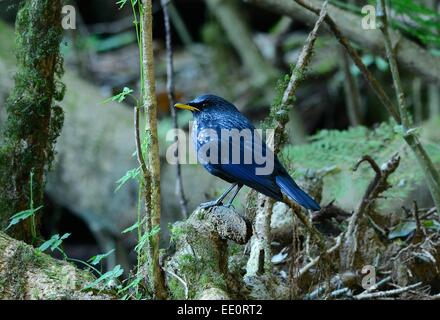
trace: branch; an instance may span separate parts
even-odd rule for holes
[[[301,268],[295,278],[299,278],[303,276],[313,267],[320,261],[324,258],[326,258],[340,248],[341,244],[342,236],[339,236],[336,238],[336,242],[334,246],[330,248],[320,255],[314,258],[307,264],[302,268]]]
[[[354,296],[354,299],[359,300],[381,298],[398,295],[399,294],[409,291],[422,285],[422,282],[418,282],[418,283],[404,287],[396,289],[386,291],[382,291],[373,293],[362,293],[358,295]]]
[[[440,210],[440,175],[438,171],[435,167],[431,159],[416,135],[412,127],[412,120],[408,111],[408,107],[405,100],[405,96],[402,85],[399,71],[397,63],[396,51],[394,47],[393,47],[387,15],[387,10],[384,0],[377,0],[378,13],[381,23],[380,28],[383,35],[388,61],[389,62],[400,113],[402,129],[404,134],[404,138],[413,151],[423,171],[427,181],[428,186],[434,202],[438,210]]]
[[[389,176],[396,170],[400,162],[400,158],[398,154],[394,154],[391,159],[380,168],[376,162],[369,156],[365,156],[358,162],[354,168],[355,171],[362,162],[367,161],[376,173],[375,177],[370,183],[357,209],[351,217],[344,237],[343,250],[341,256],[343,266],[348,269],[352,268],[358,251],[358,245],[363,234],[364,228],[361,227],[364,217],[366,216],[371,205],[380,195],[382,193],[390,187],[388,180]]]
[[[357,126],[363,124],[363,117],[361,108],[362,104],[359,86],[357,80],[351,72],[350,68],[350,64],[349,55],[342,48],[339,54],[340,58],[340,62],[341,68],[345,78],[344,81],[344,92],[346,103],[346,107],[351,126]]]
[[[388,96],[380,84],[377,80],[368,69],[363,62],[362,59],[355,49],[351,45],[348,40],[343,34],[334,20],[328,15],[327,15],[325,20],[328,26],[342,46],[343,46],[363,75],[368,83],[371,87],[379,99],[386,108],[390,114],[396,121],[396,122],[400,123],[400,116],[397,107],[393,104]],[[306,4],[303,0],[294,0],[299,4],[310,11],[316,14],[319,14],[319,9],[310,4]]]
[[[323,5],[320,15],[306,41],[282,98],[281,104],[271,109],[270,118],[272,122],[272,127],[275,127],[275,131],[272,144],[275,154],[277,153],[285,139],[280,138],[284,133],[285,126],[288,121],[288,110],[290,106],[291,99],[295,94],[299,84],[308,65],[313,52],[313,47],[316,40],[317,32],[324,20],[326,14],[327,0]],[[271,273],[270,223],[274,200],[259,193],[257,201],[258,207],[255,220],[255,234],[252,238],[251,251],[247,266],[247,275],[253,275],[263,270]],[[316,239],[320,248],[325,250],[325,245],[321,235],[313,226],[309,220],[295,204],[285,197],[285,203],[293,207],[295,213],[306,226]]]
[[[364,291],[357,296],[362,296],[376,290],[380,287],[392,280],[392,278],[393,277],[390,276],[386,277],[381,280]]]
[[[178,130],[178,124],[177,115],[176,111],[174,107],[175,101],[174,76],[173,55],[172,39],[170,27],[170,21],[169,17],[168,8],[169,1],[165,0],[161,0],[161,4],[163,9],[165,30],[166,34],[167,63],[167,87],[169,107],[173,121],[173,125],[174,129]],[[181,210],[182,218],[187,218],[188,214],[187,203],[184,192],[182,176],[181,171],[181,166],[179,161],[176,165],[176,195],[178,196]],[[177,144],[176,155],[178,157],[179,150],[178,148],[179,144]],[[175,142],[179,141],[178,140],[177,135],[175,138]]]
[[[297,205],[294,201],[285,196],[283,200],[283,202],[287,204],[292,210],[293,212],[304,225],[315,239],[321,251],[325,251],[325,242],[323,237],[319,231],[315,228],[309,219],[309,217],[305,215],[302,208]]]
[[[161,211],[160,194],[160,165],[159,150],[157,128],[157,103],[155,89],[154,64],[153,47],[153,29],[152,0],[143,0],[140,5],[141,11],[141,34],[143,83],[143,101],[146,112],[146,126],[148,157],[148,168],[151,177],[151,181],[148,192],[146,195],[146,204],[150,210],[149,215],[151,228],[148,232],[157,226],[160,226]],[[165,299],[167,296],[165,281],[159,262],[159,250],[160,232],[158,232],[150,237],[152,255],[149,262],[151,274],[154,296],[159,299]]]
[[[399,64],[409,71],[413,72],[427,81],[436,83],[440,83],[440,57],[435,57],[428,51],[412,41],[400,36],[397,32],[393,32],[392,35],[393,40],[399,39],[399,50],[397,57]],[[362,17],[356,14],[345,11],[333,5],[329,5],[328,10],[330,16],[336,18],[338,28],[352,41],[376,54],[385,55],[385,49],[382,36],[379,30],[366,30],[362,28],[361,21]],[[245,2],[255,4],[282,15],[287,15],[295,20],[310,24],[315,22],[315,16],[293,1],[279,0],[242,0]],[[322,1],[316,0],[309,0],[306,2],[318,9],[322,5]]]
[[[388,181],[389,176],[396,170],[399,165],[400,161],[400,157],[396,152],[389,161],[382,165],[381,169],[376,162],[371,157],[367,155],[362,158],[356,165],[354,171],[356,171],[361,162],[367,161],[369,163],[376,173],[375,177],[370,183],[358,208],[353,216],[351,220],[355,225],[358,221],[364,214],[367,210],[372,201],[376,199],[385,191],[390,188]]]
[[[284,92],[280,106],[271,110],[271,114],[274,118],[275,122],[274,127],[275,125],[274,144],[273,148],[276,154],[280,149],[284,140],[280,138],[284,132],[285,126],[289,120],[287,115],[288,111],[291,106],[292,99],[295,95],[300,82],[304,79],[304,75],[309,64],[312,55],[315,42],[317,37],[317,33],[327,15],[327,11],[328,1],[325,1],[320,11],[318,11],[319,17],[312,30],[309,34],[303,47],[288,84]]]

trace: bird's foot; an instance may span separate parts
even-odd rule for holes
[[[223,205],[222,206],[226,208],[235,210],[235,208],[232,203],[228,203]]]
[[[221,206],[222,204],[223,203],[218,201],[214,200],[216,201],[211,201],[203,203],[202,203],[197,207],[200,209],[209,209],[216,206]]]

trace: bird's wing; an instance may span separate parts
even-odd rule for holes
[[[278,186],[273,176],[273,169],[278,162],[273,153],[262,140],[255,128],[243,115],[234,117],[230,122],[228,118],[222,122],[222,129],[231,130],[235,129],[239,131],[231,131],[231,137],[226,139],[220,132],[218,142],[220,156],[220,160],[218,164],[209,164],[209,166],[205,166],[211,173],[228,181],[234,181],[239,182],[279,201],[283,198]],[[229,150],[228,154],[223,153],[226,147]]]
[[[280,189],[271,176],[267,175],[258,175],[255,173],[256,165],[236,164],[220,164],[215,167],[223,174],[228,176],[231,181],[238,182],[247,186],[261,193],[271,197],[278,201],[282,201],[282,195]]]

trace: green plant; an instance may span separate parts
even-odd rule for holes
[[[30,176],[30,209],[25,210],[15,214],[10,218],[10,220],[9,224],[6,229],[7,230],[13,226],[29,218],[31,218],[31,228],[32,242],[35,242],[37,239],[37,233],[36,226],[35,215],[39,210],[43,208],[43,206],[40,206],[36,208],[34,208],[33,186],[33,179],[34,175],[33,171],[31,171]]]
[[[66,233],[60,237],[59,234],[57,234],[53,235],[50,239],[46,241],[38,247],[38,250],[42,252],[50,248],[52,252],[53,251],[60,248],[58,247],[62,244],[63,240],[67,239],[71,234],[70,233]]]

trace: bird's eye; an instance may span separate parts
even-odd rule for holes
[[[202,107],[206,107],[207,105],[207,103],[203,103],[202,106]]]

